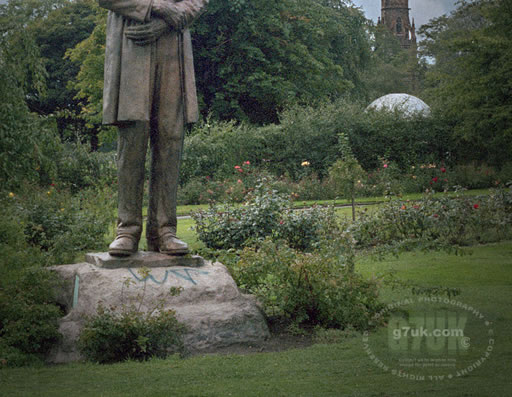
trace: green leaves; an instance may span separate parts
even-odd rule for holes
[[[257,249],[245,248],[240,254],[239,261],[230,268],[239,286],[256,295],[263,305],[268,316],[279,316],[287,318],[295,325],[312,324],[324,327],[345,328],[353,327],[359,330],[369,329],[376,325],[372,317],[383,307],[378,300],[378,286],[372,281],[366,281],[359,275],[349,271],[353,242],[336,231],[330,241],[314,252],[306,254],[294,250],[284,245],[266,239]]]
[[[512,55],[512,39],[509,33],[512,11],[507,1],[481,0],[474,2],[464,2],[449,16],[436,19],[423,27],[420,32],[426,36],[423,54],[435,58],[435,63],[428,71],[426,92],[435,108],[452,120],[455,125],[455,135],[461,148],[460,155],[462,160],[475,160],[501,166],[509,159],[512,148],[511,128],[512,122],[512,69],[509,60]]]
[[[364,19],[360,13],[346,7],[330,7],[319,1],[295,1],[287,0],[278,2],[270,0],[234,3],[226,0],[211,0],[207,12],[196,23],[194,28],[195,54],[198,87],[206,107],[205,113],[209,111],[224,119],[237,118],[262,123],[277,121],[277,112],[291,103],[312,101],[319,97],[336,96],[346,92],[357,83],[358,70],[363,66],[366,59],[364,55],[368,48],[363,27]]]
[[[204,242],[207,247],[219,249],[237,249],[247,245],[258,245],[265,237],[270,236],[276,239],[283,239],[293,248],[304,250],[309,250],[320,238],[320,229],[327,224],[331,214],[325,210],[317,208],[303,211],[293,211],[290,201],[271,188],[272,182],[269,178],[258,180],[258,185],[246,197],[246,202],[240,206],[228,205],[218,205],[212,206],[206,211],[199,211],[193,215],[199,239]]]

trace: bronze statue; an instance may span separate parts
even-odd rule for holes
[[[118,126],[118,179],[119,189],[117,238],[109,245],[109,254],[120,256],[129,255],[137,251],[142,229],[142,207],[145,157],[149,140],[151,153],[151,169],[149,187],[149,203],[146,234],[149,250],[171,255],[182,255],[188,252],[188,245],[176,237],[176,201],[180,160],[184,135],[184,123],[197,122],[198,114],[190,31],[188,27],[204,8],[208,0],[99,0],[100,6],[108,9],[103,105],[103,123]]]

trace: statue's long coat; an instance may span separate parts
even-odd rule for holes
[[[103,100],[103,124],[116,124],[126,121],[149,121],[151,110],[150,76],[152,44],[141,46],[135,44],[124,36],[125,27],[150,21],[152,0],[99,0],[100,7],[109,9],[107,24]],[[183,90],[175,94],[183,96],[185,122],[197,122],[198,112],[190,31],[185,29],[181,32],[170,32],[178,35],[180,40],[177,68],[180,68]],[[209,0],[174,0],[175,4],[183,10],[189,24],[198,15]]]

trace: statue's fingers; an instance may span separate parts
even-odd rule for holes
[[[157,39],[159,37],[153,34],[148,34],[150,35],[140,36],[136,37],[132,39],[135,44],[140,45],[146,45],[155,42]],[[129,38],[131,37],[126,36]]]
[[[143,25],[133,25],[125,28],[125,32],[127,31],[136,32],[134,31],[139,31],[147,29],[147,25],[145,24],[141,24]]]
[[[146,35],[151,33],[152,31],[152,30],[147,28],[141,29],[134,29],[128,28],[125,30],[125,34],[136,35]]]
[[[144,40],[140,40],[134,41],[135,44],[141,46],[147,45],[152,43],[156,41],[156,38],[154,37],[152,37]]]
[[[140,40],[145,38],[146,36],[145,34],[141,34],[137,32],[125,32],[125,36],[129,39],[134,40]]]
[[[155,35],[154,31],[150,30],[144,30],[146,31],[142,31],[128,32],[130,31],[125,32],[126,37],[130,38],[131,39],[145,39],[147,38]]]

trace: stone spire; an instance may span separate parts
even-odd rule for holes
[[[416,38],[414,20],[412,26],[409,17],[409,11],[408,0],[381,0],[382,7],[381,8],[381,18],[379,18],[379,24],[383,24],[388,27],[399,40],[401,44],[402,48],[416,48]]]

